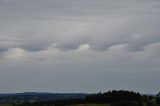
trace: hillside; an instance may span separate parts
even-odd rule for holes
[[[5,94],[0,94],[0,103],[15,103],[19,102],[17,103],[21,102],[20,103],[27,102],[31,102],[46,101],[52,101],[57,100],[72,99],[81,99],[86,97],[88,95],[84,93],[47,93],[31,92],[24,92],[26,93],[21,93]]]

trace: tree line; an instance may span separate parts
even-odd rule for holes
[[[69,99],[52,101],[44,102],[39,101],[39,102],[30,103],[14,104],[14,106],[64,106],[76,104],[84,104],[88,103],[103,104],[110,104],[112,106],[160,106],[160,93],[153,97],[154,96],[149,96],[139,94],[141,93],[132,92],[134,91],[118,90],[113,90],[103,93],[91,94],[87,96],[83,99]]]

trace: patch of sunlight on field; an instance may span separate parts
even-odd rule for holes
[[[111,106],[108,104],[77,104],[75,105],[69,105],[72,106]]]

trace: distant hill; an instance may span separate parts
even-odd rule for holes
[[[143,94],[141,95],[151,96],[155,97],[157,95],[155,94]]]
[[[85,98],[88,94],[82,93],[49,93],[33,92],[27,92],[23,93],[19,93],[5,94],[0,94],[0,103],[15,103],[19,102],[17,103],[30,102],[45,101],[63,100],[66,99],[81,99]]]

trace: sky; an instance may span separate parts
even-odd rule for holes
[[[160,15],[160,0],[0,0],[0,92],[3,93],[26,92],[56,92],[54,93],[63,92],[69,93],[80,92],[84,92],[89,93],[102,91],[103,92],[110,90],[118,90],[120,89],[131,90],[142,93],[158,93],[160,90]]]

